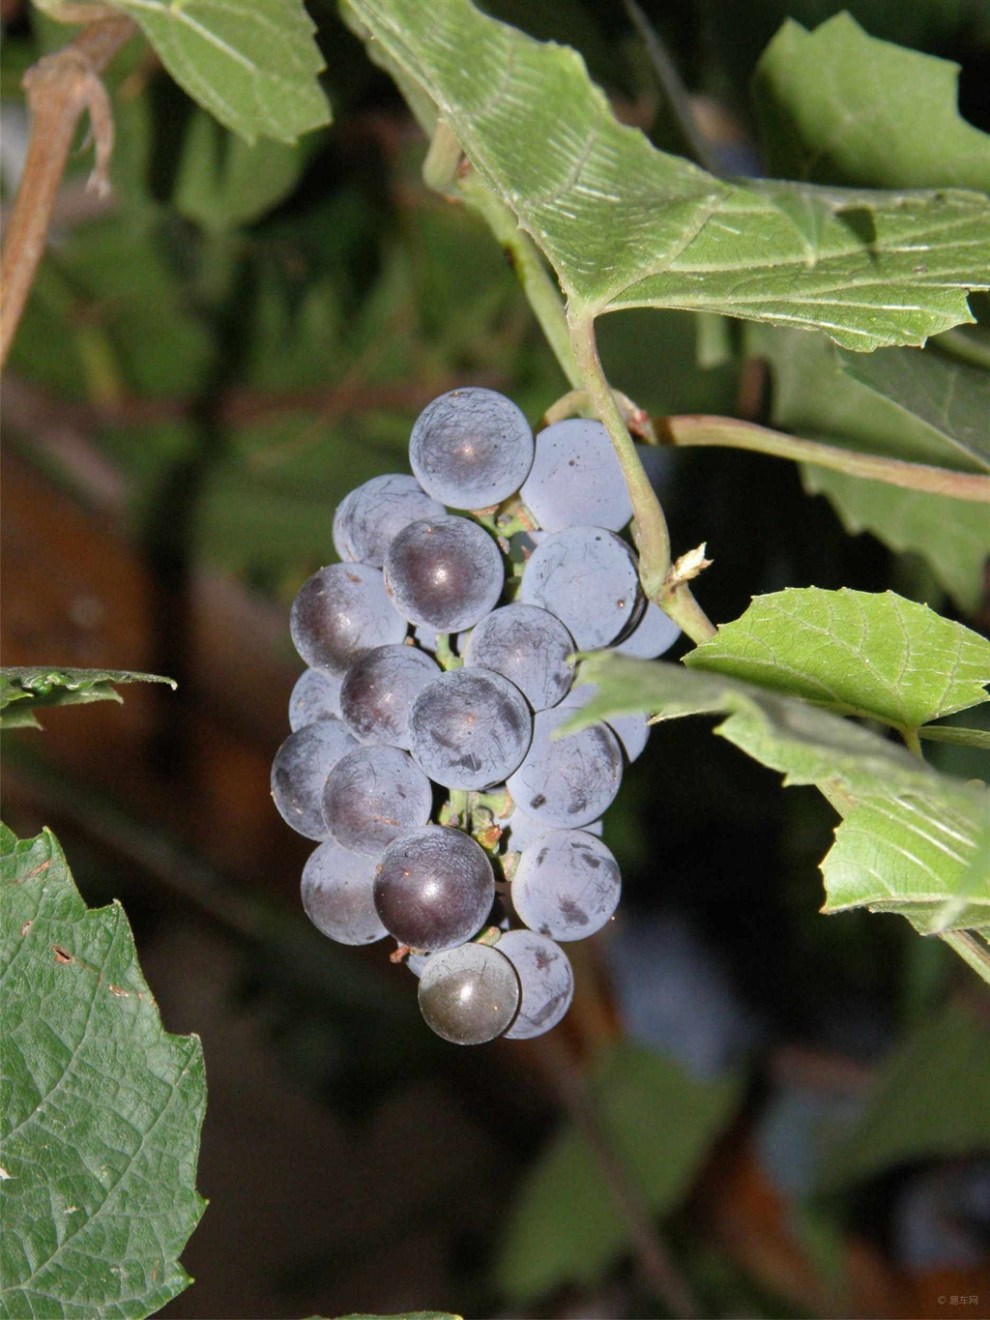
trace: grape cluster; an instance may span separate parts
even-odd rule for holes
[[[294,686],[289,709],[290,734],[275,755],[271,782],[275,805],[291,827],[319,844],[304,867],[301,898],[308,917],[331,939],[356,946],[392,936],[401,960],[419,977],[419,1005],[427,1024],[446,1040],[462,1044],[536,1037],[560,1022],[573,999],[574,975],[562,944],[591,935],[610,921],[622,886],[616,860],[601,839],[601,817],[619,789],[624,766],[644,749],[648,728],[644,717],[627,716],[558,738],[558,731],[594,693],[589,684],[573,689],[573,652],[603,647],[650,659],[671,646],[679,632],[663,612],[643,600],[635,554],[625,536],[632,513],[623,475],[603,425],[574,418],[545,427],[536,437],[514,402],[489,389],[465,388],[445,393],[427,406],[412,428],[409,451],[413,474],[377,476],[346,495],[333,520],[333,544],[341,562],[318,570],[303,584],[291,608],[291,637],[307,668]]]

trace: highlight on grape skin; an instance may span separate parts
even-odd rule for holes
[[[289,825],[318,843],[304,867],[300,891],[305,912],[321,932],[344,946],[394,939],[393,957],[420,978],[418,1002],[426,1024],[451,1044],[535,1039],[561,1023],[575,994],[572,965],[562,946],[606,927],[620,898],[621,880],[616,860],[599,836],[626,766],[643,748],[648,728],[644,715],[621,716],[557,737],[596,691],[573,668],[574,651],[603,647],[649,659],[668,648],[680,633],[660,609],[644,601],[628,533],[629,501],[603,427],[580,418],[557,423],[535,439],[517,405],[490,390],[463,389],[440,397],[416,421],[410,447],[414,476],[392,473],[366,481],[344,498],[333,519],[333,545],[344,562],[319,569],[302,584],[290,611],[291,638],[307,666],[290,697],[290,734],[273,761],[272,796]]]

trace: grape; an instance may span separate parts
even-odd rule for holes
[[[552,939],[530,930],[513,930],[499,938],[497,949],[512,963],[520,983],[521,995],[518,1013],[505,1035],[509,1039],[529,1039],[546,1033],[559,1023],[566,1014],[573,998],[574,978],[570,962],[563,950]]]
[[[339,701],[340,695],[341,677],[319,668],[307,668],[298,678],[290,695],[289,708],[289,722],[291,731],[295,731],[316,720],[330,717],[339,718],[341,714]]]
[[[617,907],[621,888],[619,868],[609,849],[598,839],[581,829],[550,832],[532,848],[523,850],[512,883],[512,899],[519,918],[534,931],[564,941],[582,939],[596,932],[608,922]]]
[[[504,588],[505,571],[501,555],[495,542],[481,526],[464,518],[450,516],[416,521],[401,531],[389,547],[384,566],[385,584],[397,610],[413,624],[431,626],[441,632],[452,632],[471,627],[494,607]]]
[[[387,933],[374,907],[373,890],[375,861],[367,856],[342,849],[333,839],[327,839],[311,854],[304,867],[301,885],[302,904],[308,917],[321,932],[337,942],[349,945],[367,944],[385,937]]]
[[[408,626],[390,602],[380,570],[361,564],[335,564],[318,570],[306,580],[294,600],[290,611],[290,629],[293,642],[299,654],[310,666],[323,667],[341,676],[357,656],[371,647],[403,641]]]
[[[507,786],[514,801],[525,814],[550,826],[561,828],[579,827],[596,820],[610,804],[618,791],[622,773],[622,752],[616,736],[601,723],[555,740],[552,734],[574,715],[574,710],[558,707],[535,715],[532,744],[520,766],[507,780]]]
[[[636,616],[641,599],[635,559],[628,546],[612,532],[594,527],[576,526],[544,536],[531,556],[523,572],[520,599],[523,603],[541,606],[557,616],[569,630],[578,649],[589,650],[608,645]]]
[[[389,545],[399,531],[413,521],[443,516],[445,512],[443,505],[426,494],[412,476],[400,474],[387,474],[373,478],[350,492],[338,507],[333,522],[333,544],[341,559],[360,562],[381,568]]]
[[[408,725],[410,709],[416,694],[441,672],[435,660],[424,652],[409,646],[395,644],[375,648],[358,657],[348,669],[342,683],[340,698],[343,720],[354,736],[363,743],[385,743],[409,750]]]
[[[423,968],[418,993],[419,1006],[427,1025],[445,1040],[460,1045],[482,1044],[502,1034],[513,1020],[520,1002],[520,988],[518,978],[510,961],[496,949],[485,945],[470,943],[432,956]]]
[[[615,733],[630,763],[635,761],[645,748],[649,737],[650,727],[646,715],[638,712],[626,714],[612,715],[603,721]],[[574,710],[579,709],[591,701],[598,691],[598,684],[582,682],[573,689],[562,704],[562,708]]]
[[[576,525],[595,526],[618,532],[632,518],[632,507],[621,467],[605,427],[597,420],[569,419],[551,425],[537,435],[532,467],[520,491],[520,498],[542,529],[552,532]]]
[[[433,400],[420,415],[413,427],[409,446],[410,464],[423,489],[447,506],[462,509],[481,509],[495,506],[518,490],[530,469],[534,451],[534,437],[525,416],[512,401],[497,392],[482,388],[466,388],[451,391]]]
[[[397,836],[427,823],[432,809],[432,788],[427,778],[404,751],[390,746],[374,745],[354,748],[340,759],[327,779],[323,792],[323,815],[327,831],[343,848],[376,856]]]
[[[395,838],[381,855],[374,883],[374,904],[388,932],[398,941],[413,948],[435,952],[461,945],[481,928],[492,909],[495,893],[493,869],[484,851],[468,834],[456,829],[434,825],[426,825]]]
[[[642,618],[624,638],[614,644],[614,650],[619,653],[645,659],[654,659],[667,651],[680,636],[681,631],[678,625],[658,606],[650,600],[646,605]]]
[[[506,818],[500,818],[498,822],[502,827],[505,844],[503,851],[518,852],[533,845],[556,828],[527,815],[516,807]],[[581,829],[600,837],[603,832],[603,821],[597,820],[582,825]]]
[[[328,832],[322,816],[321,805],[324,785],[331,771],[343,756],[356,745],[355,740],[340,720],[326,718],[307,725],[289,735],[276,752],[271,769],[271,792],[276,807],[283,818],[297,833],[314,840],[323,840]]]
[[[469,636],[464,657],[467,666],[481,666],[499,673],[512,681],[522,691],[535,711],[554,706],[565,696],[573,679],[573,669],[566,661],[576,648],[565,626],[554,615],[536,606],[521,604],[509,604],[493,611],[479,622]]]
[[[478,667],[467,667],[442,673],[422,690],[413,702],[409,723],[410,750],[416,762],[433,781],[451,789],[483,789],[501,781],[520,764],[529,746],[534,721],[523,694],[503,675]]]

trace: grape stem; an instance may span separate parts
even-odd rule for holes
[[[640,460],[620,407],[605,376],[598,353],[593,318],[568,312],[568,320],[572,343],[587,394],[610,437],[624,475],[633,509],[636,541],[640,556],[640,576],[646,596],[658,605],[698,644],[715,635],[715,627],[695,600],[681,562],[672,565],[669,533],[663,512]]]

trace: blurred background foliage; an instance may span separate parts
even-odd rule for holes
[[[380,951],[334,947],[305,925],[296,892],[307,848],[272,811],[266,780],[299,664],[288,641],[287,606],[302,579],[330,558],[332,509],[349,489],[379,471],[404,470],[409,425],[428,400],[458,383],[501,388],[535,421],[566,387],[510,270],[482,224],[428,191],[419,177],[425,146],[397,93],[323,0],[312,3],[336,122],[298,144],[246,147],[185,98],[139,41],[126,48],[109,73],[118,133],[108,200],[84,191],[90,159],[80,142],[5,380],[4,662],[127,667],[175,676],[180,692],[129,690],[124,705],[51,713],[45,731],[8,737],[5,817],[20,834],[56,828],[89,903],[122,898],[169,1029],[202,1033],[210,1087],[200,1184],[212,1203],[183,1260],[198,1282],[166,1310],[177,1316],[286,1316],[442,1306],[466,1315],[663,1315],[644,1262],[567,1107],[562,1077],[586,1077],[607,1129],[710,1315],[990,1315],[990,1063],[986,1001],[948,951],[891,917],[817,915],[833,814],[814,791],[790,790],[693,721],[667,724],[632,770],[605,827],[626,882],[615,928],[574,950],[580,990],[560,1040],[463,1052],[437,1042],[417,1019],[411,978]],[[789,585],[899,590],[986,630],[988,610],[960,617],[919,562],[844,532],[824,499],[807,497],[792,466],[754,455],[710,450],[646,455],[680,550],[706,540],[715,562],[700,595],[712,619],[735,618],[753,595]],[[759,54],[785,17],[812,27],[841,8],[825,0],[644,0],[643,9],[677,62],[712,141],[734,171],[760,169],[746,87]],[[767,382],[733,351],[714,353],[705,321],[683,313],[630,313],[605,318],[599,333],[610,380],[654,414],[700,412],[769,417]],[[679,147],[640,37],[623,5],[571,0],[536,6],[505,0],[484,7],[535,35],[576,45],[620,114],[667,148]],[[846,6],[869,33],[960,62],[962,114],[989,129],[990,10],[979,0],[864,0]],[[25,126],[18,79],[67,33],[21,3],[5,3],[3,207],[15,189]],[[981,774],[962,749],[937,746],[946,770]]]

